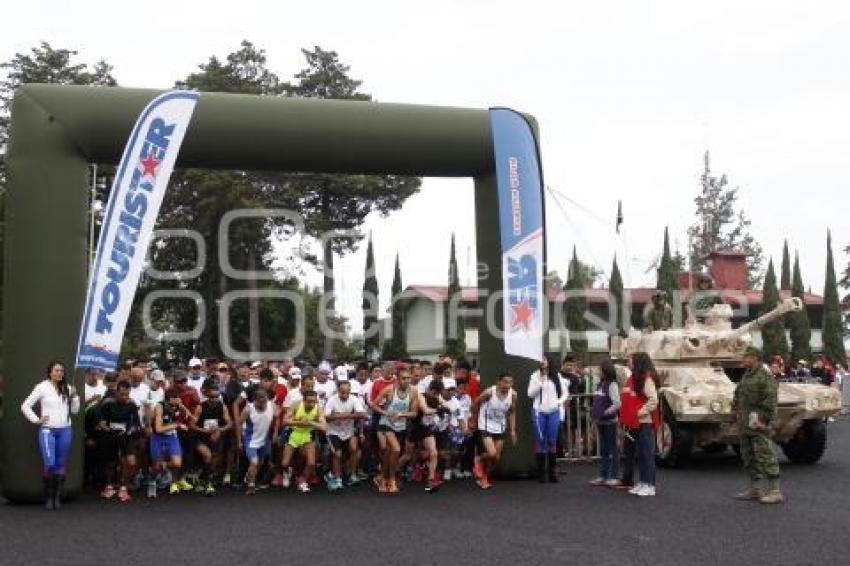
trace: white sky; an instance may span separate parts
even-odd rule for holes
[[[628,286],[652,285],[655,273],[645,271],[659,251],[665,223],[684,249],[705,148],[712,150],[714,171],[727,173],[732,183],[741,187],[739,203],[753,220],[752,231],[778,263],[784,237],[800,252],[804,281],[820,294],[824,280],[826,228],[832,228],[839,271],[847,264],[842,247],[850,243],[845,212],[850,181],[850,72],[850,5],[845,2],[635,0],[536,2],[461,0],[343,2],[181,1],[162,6],[85,0],[76,3],[45,0],[4,6],[0,61],[46,40],[54,46],[78,49],[81,62],[107,58],[122,86],[169,87],[213,54],[224,57],[246,38],[268,51],[270,68],[286,79],[304,65],[298,48],[316,45],[337,50],[369,92],[382,101],[478,107],[509,106],[534,114],[540,121],[545,182],[595,214],[595,219],[573,203],[565,203],[567,219],[547,196],[549,267],[564,272],[574,243],[581,258],[607,270],[616,251]],[[461,272],[465,273],[468,248],[474,261],[474,211],[471,180],[427,180],[422,192],[388,219],[371,219],[382,299],[388,301],[395,252],[400,251],[404,283],[446,283],[450,231],[456,231]],[[364,256],[362,251],[338,261],[339,306],[358,329]],[[623,199],[626,224],[619,239],[612,229],[618,199]]]

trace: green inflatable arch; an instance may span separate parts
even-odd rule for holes
[[[88,163],[117,163],[139,113],[160,92],[151,90],[40,85],[25,85],[18,90],[12,104],[6,205],[4,317],[3,338],[5,361],[5,417],[2,423],[4,497],[13,502],[37,501],[41,496],[40,463],[35,429],[17,409],[35,384],[44,378],[45,364],[54,357],[73,364],[87,284],[88,194]],[[502,289],[498,203],[492,137],[487,110],[360,102],[310,100],[202,93],[177,162],[178,167],[343,173],[390,174],[474,178],[478,261],[487,264],[489,277],[478,282],[485,297]],[[493,381],[496,372],[505,368],[518,377],[520,408],[518,416],[519,444],[507,448],[501,471],[510,476],[524,475],[531,470],[532,454],[529,409],[524,393],[525,380],[535,366],[534,362],[505,354],[501,339],[487,332],[483,316],[479,332],[480,366],[484,386]],[[68,473],[68,488],[72,496],[82,485],[82,418],[79,414],[74,421],[74,450]],[[82,390],[81,375],[75,375],[76,385]]]

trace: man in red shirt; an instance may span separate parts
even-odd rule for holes
[[[466,392],[474,402],[478,397],[480,393],[480,380],[477,373],[473,372],[470,364],[466,359],[460,358],[455,364],[454,377],[457,382],[465,382],[467,385]]]
[[[195,460],[196,439],[195,434],[188,426],[187,414],[194,414],[195,410],[200,404],[200,399],[197,390],[188,384],[188,375],[184,372],[180,372],[174,379],[174,383],[178,390],[181,403],[187,411],[181,411],[178,415],[178,424],[186,425],[186,430],[178,429],[178,437],[183,455],[183,476],[184,480],[188,478],[196,479],[192,474],[196,471]]]

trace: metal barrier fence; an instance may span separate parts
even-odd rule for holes
[[[561,460],[567,462],[590,462],[598,459],[600,455],[597,431],[591,417],[591,410],[593,398],[593,394],[580,394],[578,395],[571,395],[566,408],[564,421],[562,425]]]

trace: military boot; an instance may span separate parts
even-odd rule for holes
[[[735,499],[742,501],[761,501],[764,494],[757,481],[751,481],[750,486],[736,495]]]
[[[770,483],[769,488],[765,494],[759,499],[762,504],[779,504],[783,502],[784,498],[779,488],[779,480],[771,480]]]

